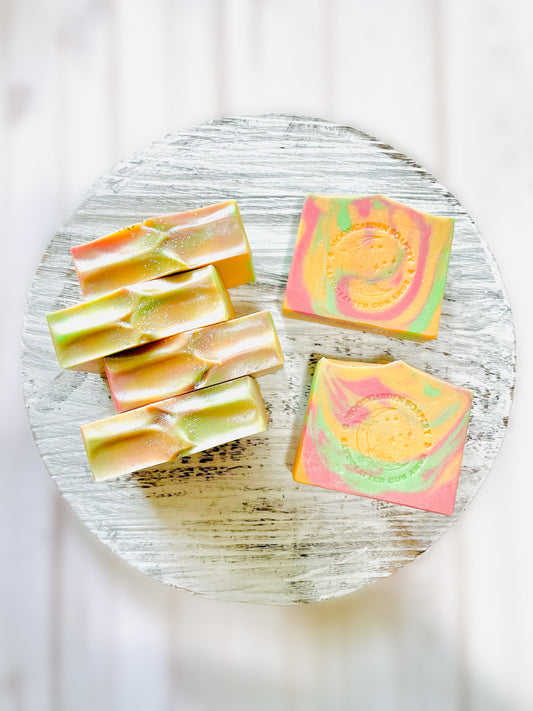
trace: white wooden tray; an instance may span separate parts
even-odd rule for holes
[[[438,539],[474,497],[490,469],[504,436],[512,396],[515,354],[512,317],[498,269],[477,228],[455,198],[414,162],[360,131],[323,121],[291,116],[275,115],[218,120],[168,135],[125,160],[97,182],[49,244],[36,275],[29,298],[23,337],[23,378],[28,414],[42,459],[60,491],[89,529],[128,563],[166,583],[220,599],[286,604],[323,599],[352,591],[407,564]],[[253,250],[257,282],[230,290],[237,316],[263,309],[272,311],[286,359],[285,368],[259,381],[270,419],[268,432],[160,467],[98,484],[92,482],[78,426],[115,413],[110,393],[103,377],[58,368],[44,315],[82,300],[68,248],[152,215],[184,210],[230,198],[237,199]],[[321,355],[373,360],[385,357],[399,359],[474,391],[475,395],[454,515],[450,517],[296,484],[290,475],[315,362]],[[438,340],[422,344],[281,317],[281,303],[304,195],[308,192],[346,194],[382,193],[430,213],[456,217],[455,233]]]

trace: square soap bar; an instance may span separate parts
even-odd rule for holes
[[[230,382],[224,383],[166,400],[82,426],[81,431],[93,478],[97,481],[116,477],[148,467],[168,462],[179,456],[187,456],[236,439],[264,431],[267,426],[267,418],[260,392],[255,380],[250,377],[243,377]]]
[[[234,313],[228,293],[213,265],[203,268],[126,287],[99,298],[47,315],[48,324],[60,367],[97,372],[103,371],[103,357],[130,348],[193,328],[227,320],[233,317]]]
[[[186,212],[146,219],[145,221],[71,249],[82,292],[86,297],[93,298],[113,291],[121,287],[173,273],[181,272],[210,264],[215,265],[227,288],[246,283],[254,279],[250,249],[237,204],[233,200]]]
[[[259,376],[273,371],[283,364],[283,356],[272,318],[269,312],[264,311],[236,319],[190,331],[105,358],[104,362],[108,380],[117,410],[121,412],[194,390],[247,375]]]
[[[423,372],[399,361],[384,364],[362,363],[321,358],[315,370],[304,426],[293,472],[296,481],[448,515],[453,513],[458,482],[472,399],[471,392]]]
[[[437,336],[443,295],[453,234],[454,219],[445,217],[437,217],[420,212],[381,195],[359,196],[327,196],[311,195],[306,198],[302,213],[283,304],[284,315],[320,320],[335,325],[347,326],[415,340],[433,339]]]

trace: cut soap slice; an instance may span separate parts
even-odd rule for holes
[[[359,363],[321,358],[315,371],[303,430],[293,472],[296,481],[448,515],[453,512],[472,398],[471,392],[430,375],[399,361],[386,364]]]
[[[359,196],[331,196],[309,195],[303,208],[283,304],[284,315],[317,320],[332,324],[357,328],[415,340],[434,339],[437,335],[453,234],[454,219],[428,215],[381,195]]]

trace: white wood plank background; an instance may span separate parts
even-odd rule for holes
[[[0,437],[0,709],[59,711],[106,709],[118,710],[309,709],[524,711],[533,708],[533,561],[530,550],[533,475],[530,452],[533,389],[530,296],[531,231],[529,211],[533,185],[533,30],[531,2],[521,0],[253,0],[0,0],[0,165],[2,341],[0,351],[3,404]],[[91,183],[122,157],[166,131],[223,114],[293,111],[348,123],[376,135],[417,159],[456,194],[478,223],[501,266],[514,312],[518,343],[517,391],[508,435],[489,480],[460,523],[428,553],[396,575],[358,594],[319,605],[288,609],[221,604],[164,587],[128,568],[88,534],[56,493],[32,443],[20,390],[19,339],[26,294],[46,241]]]

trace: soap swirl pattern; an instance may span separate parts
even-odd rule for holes
[[[323,358],[316,367],[301,441],[294,469],[295,481],[450,515],[453,511],[472,397],[469,391],[429,375],[400,361],[384,364],[344,362]]]
[[[283,306],[285,313],[315,318],[403,337],[423,340],[436,337],[437,333],[455,221],[451,218],[428,215],[381,195],[339,197],[312,195],[307,197],[303,208]]]

